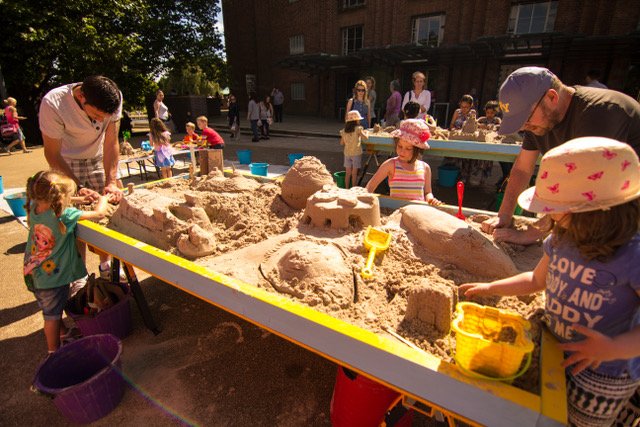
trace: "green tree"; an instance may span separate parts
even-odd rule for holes
[[[213,95],[221,90],[220,85],[216,82],[211,81],[208,77],[198,65],[189,65],[191,66],[180,68],[175,68],[158,82],[159,86],[166,92],[174,91],[179,95]]]
[[[222,47],[221,36],[215,29],[215,18],[220,9],[218,0],[171,1],[167,0],[77,0],[70,1],[52,0],[1,0],[0,24],[4,31],[0,41],[0,65],[9,95],[18,99],[20,113],[29,117],[29,122],[25,128],[28,137],[38,137],[36,115],[40,99],[49,90],[62,84],[80,81],[88,75],[103,74],[115,80],[122,90],[126,104],[130,107],[143,106],[145,98],[154,93],[157,86],[154,79],[186,64],[199,65],[208,80],[224,80],[225,68],[221,53]]]

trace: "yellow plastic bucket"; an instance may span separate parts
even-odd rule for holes
[[[492,380],[511,381],[526,372],[531,362],[531,354],[534,348],[529,332],[531,328],[530,323],[518,314],[495,308],[468,302],[461,302],[456,305],[456,316],[452,322],[452,328],[456,334],[456,346],[454,359],[462,372],[468,375]],[[526,355],[526,362],[521,369],[522,362]]]

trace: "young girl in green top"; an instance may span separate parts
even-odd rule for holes
[[[72,179],[53,171],[41,171],[29,178],[27,184],[27,222],[30,229],[27,242],[24,260],[24,278],[28,289],[34,293],[39,307],[43,310],[45,336],[49,353],[52,353],[60,347],[60,339],[68,332],[62,321],[62,313],[69,296],[70,283],[86,276],[87,271],[76,245],[75,229],[78,221],[84,219],[99,219],[105,215],[107,207],[107,198],[96,193],[81,197],[72,197],[76,192],[76,184]],[[97,199],[97,205],[93,211],[82,211],[70,206],[72,202],[90,202]]]

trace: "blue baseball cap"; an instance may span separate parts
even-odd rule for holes
[[[499,134],[510,134],[519,131],[528,119],[531,114],[534,107],[542,97],[552,86],[553,79],[555,76],[552,72],[545,68],[537,67],[524,67],[518,69],[509,75],[500,88],[499,93],[499,104],[503,115],[502,122],[499,129]]]

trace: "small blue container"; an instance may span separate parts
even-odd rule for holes
[[[24,207],[26,203],[26,192],[18,192],[20,193],[9,194],[5,196],[5,199],[9,205],[15,217],[21,217],[26,216],[26,212]]]
[[[303,153],[290,153],[289,155],[288,153],[289,165],[292,166],[293,166],[296,160],[300,159],[305,156],[304,155]]]
[[[251,158],[252,154],[251,150],[237,150],[236,152],[240,164],[244,164],[247,165],[251,163]]]
[[[151,145],[149,141],[142,141],[141,144],[141,149],[144,151],[150,151],[151,149]]]
[[[269,164],[267,163],[252,163],[249,165],[251,174],[261,176],[267,176],[267,172]]]
[[[0,174],[0,194],[3,194],[4,192],[3,182],[3,178]]]
[[[440,186],[445,187],[453,187],[456,185],[457,179],[459,173],[459,169],[453,165],[443,165],[438,168],[438,182]]]

